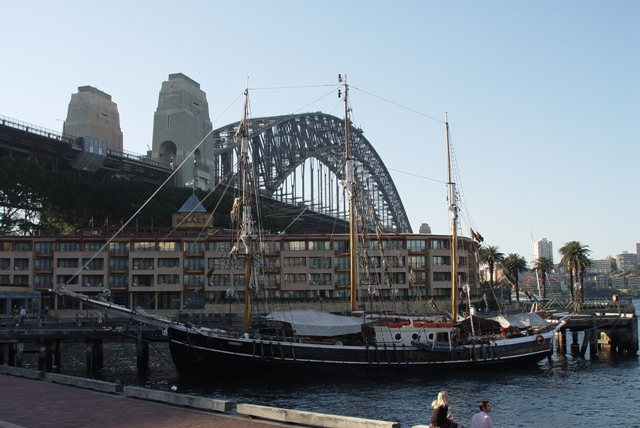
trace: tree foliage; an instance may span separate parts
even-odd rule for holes
[[[515,288],[515,292],[516,300],[519,301],[519,274],[523,273],[527,271],[527,265],[526,261],[523,256],[516,253],[511,253],[506,256],[502,262],[502,265],[504,269],[505,275]]]
[[[104,182],[84,178],[69,172],[51,171],[42,163],[17,158],[1,157],[0,162],[0,235],[57,235],[73,233],[79,229],[103,225],[119,226],[128,220],[139,210],[135,220],[137,227],[170,227],[173,216],[194,191],[206,210],[213,213],[214,226],[230,228],[230,213],[233,202],[232,198],[224,195],[220,192],[208,192],[198,189],[164,187],[143,207],[148,198],[158,189],[136,178],[117,178]],[[291,217],[274,215],[271,208],[264,208],[260,214],[265,220],[265,227],[275,231],[284,230],[292,221]]]

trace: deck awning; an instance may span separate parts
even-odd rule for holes
[[[545,326],[549,324],[549,322],[545,320],[538,315],[534,313],[521,313],[523,314],[500,315],[491,318],[500,323],[501,326],[506,328],[512,326],[520,328],[534,327],[539,326]]]
[[[362,325],[366,322],[364,319],[355,317],[337,315],[326,312],[311,310],[290,310],[292,311],[273,312],[263,317],[264,319],[291,324],[293,330],[296,334],[306,336],[322,336],[326,337],[337,336],[361,332]]]

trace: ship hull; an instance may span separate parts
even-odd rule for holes
[[[538,335],[538,343],[535,337],[526,337],[516,340],[498,340],[490,344],[465,346],[451,350],[425,350],[417,347],[391,344],[374,346],[342,346],[330,344],[313,344],[238,337],[233,337],[186,328],[170,327],[169,331],[171,356],[180,375],[209,376],[285,376],[295,377],[299,375],[316,376],[379,376],[403,374],[416,374],[447,370],[473,370],[494,366],[512,366],[534,364],[551,355],[553,348],[553,331]]]

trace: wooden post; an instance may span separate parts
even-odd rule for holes
[[[590,357],[592,358],[596,357],[598,349],[598,340],[597,323],[597,319],[595,315],[592,315],[592,328],[591,333],[592,333],[590,337],[591,338],[589,346],[590,352]]]
[[[56,367],[56,371],[60,373],[61,367],[61,351],[60,340],[56,340],[55,342],[54,361],[54,366]]]
[[[102,369],[104,364],[103,345],[103,339],[94,339],[92,346],[92,356],[93,368],[92,366],[93,373],[95,373]]]
[[[45,370],[46,364],[46,345],[44,341],[45,340],[40,340],[38,344],[39,349],[38,364],[38,369],[41,371]]]
[[[16,367],[23,367],[24,351],[24,343],[22,342],[18,342],[15,344],[16,350],[16,355],[15,362]]]
[[[592,333],[592,330],[585,330],[584,333],[583,340],[582,344],[580,348],[580,356],[583,357],[585,356],[587,347],[588,345],[591,341],[590,337]]]
[[[566,354],[566,328],[562,328],[556,333],[557,339],[557,353],[562,354]]]
[[[9,348],[8,357],[8,365],[11,366],[15,366],[15,365],[16,343],[10,343],[8,347]]]
[[[93,344],[91,340],[90,339],[86,339],[86,349],[85,353],[86,357],[86,369],[87,373],[92,373],[93,371]]]
[[[576,331],[577,332],[572,331],[572,342],[570,346],[571,352],[571,354],[575,356],[579,354],[579,345],[578,332]]]
[[[142,335],[142,331],[138,331],[136,341],[137,366],[139,372],[146,373],[149,369],[149,347],[148,342],[144,341]]]
[[[48,373],[53,371],[53,360],[54,346],[54,342],[50,340],[46,342],[45,357],[45,369]]]

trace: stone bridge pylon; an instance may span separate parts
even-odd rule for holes
[[[262,195],[288,204],[307,207],[313,211],[348,221],[347,197],[340,182],[343,178],[345,149],[344,120],[324,113],[304,113],[300,114],[251,119],[249,125],[253,164],[253,180]],[[235,136],[239,121],[208,133],[212,127],[208,114],[206,95],[195,81],[181,74],[173,74],[163,84],[154,121],[152,156],[163,162],[177,164],[182,163],[204,136],[208,135],[177,174],[174,185],[193,185],[204,188],[230,184],[235,185],[234,173],[238,158]],[[355,156],[358,187],[364,205],[359,208],[364,218],[373,219],[387,231],[406,233],[412,232],[404,207],[389,173],[378,154],[359,129],[351,127],[351,153]]]

